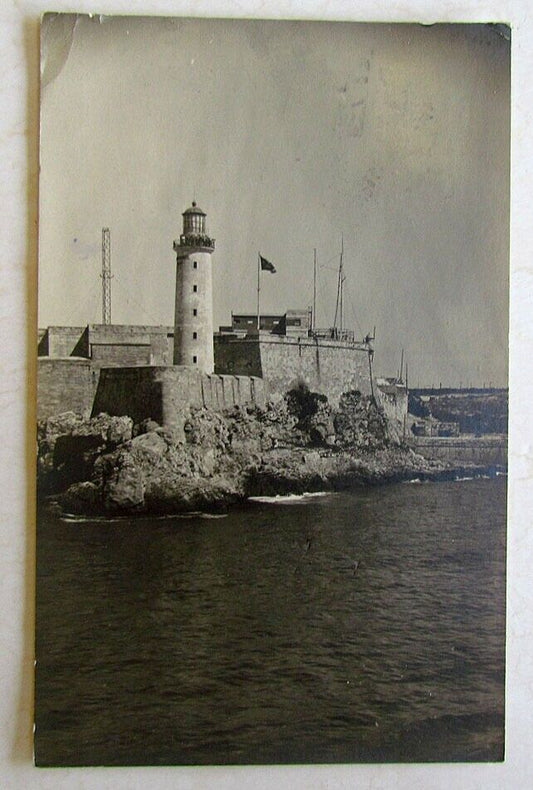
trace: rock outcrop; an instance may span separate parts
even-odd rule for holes
[[[89,479],[92,473],[95,461],[103,454],[132,439],[133,421],[128,417],[113,417],[103,414],[93,419],[85,418],[73,412],[67,412],[39,422],[37,431],[38,449],[37,480],[40,492],[48,493],[64,489],[71,484]]]
[[[374,483],[411,476],[438,474],[444,469],[444,464],[431,464],[400,445],[398,438],[373,400],[353,391],[342,397],[337,410],[332,410],[325,397],[300,387],[283,397],[274,397],[265,408],[237,407],[223,414],[200,408],[184,409],[182,424],[172,429],[162,427],[151,421],[134,426],[130,418],[101,415],[89,420],[71,413],[48,419],[39,426],[39,487],[42,494],[53,494],[65,511],[79,513],[177,512],[221,507],[252,495],[278,494],[340,488],[359,483]]]

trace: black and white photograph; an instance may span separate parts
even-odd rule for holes
[[[206,766],[422,763],[501,763],[505,753],[507,483],[510,201],[511,28],[504,23],[391,23],[114,16],[47,12],[41,22],[41,53],[37,381],[37,496],[34,750],[36,766]]]

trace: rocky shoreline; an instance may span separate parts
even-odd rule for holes
[[[374,401],[355,392],[345,394],[334,411],[324,397],[299,387],[284,397],[271,400],[264,409],[237,407],[223,414],[204,409],[185,408],[171,428],[159,426],[151,420],[135,426],[129,417],[113,417],[103,414],[91,419],[71,412],[42,421],[38,427],[38,499],[57,505],[65,514],[92,515],[165,514],[198,510],[216,511],[257,496],[340,490],[360,485],[374,485],[413,479],[438,480],[480,474],[487,470],[477,466],[453,466],[425,459],[405,446]]]

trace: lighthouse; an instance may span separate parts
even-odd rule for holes
[[[206,234],[206,214],[193,201],[192,206],[183,212],[183,230],[179,240],[174,241],[173,248],[176,253],[176,284],[173,364],[192,367],[206,373],[212,373],[214,369],[212,291],[212,269],[211,256],[215,247],[215,240]]]

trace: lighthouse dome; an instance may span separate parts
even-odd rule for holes
[[[183,216],[190,215],[197,215],[206,216],[205,212],[198,206],[197,205],[195,201],[193,201],[191,207],[187,209],[183,212]]]
[[[193,201],[192,206],[188,208],[182,213],[183,221],[183,228],[179,242],[175,242],[174,247],[189,247],[204,248],[214,250],[214,240],[208,234],[206,228],[206,213]]]

